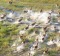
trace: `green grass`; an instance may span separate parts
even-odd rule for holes
[[[12,2],[14,3],[11,5],[5,0],[0,0],[0,6],[2,6],[6,8],[7,9],[11,9],[17,11],[15,10],[19,11],[25,8],[26,7],[31,7],[35,10],[40,10],[42,8],[45,10],[54,8],[55,10],[55,4],[59,4],[60,6],[60,0],[20,0],[16,2],[16,0]],[[27,26],[25,25],[22,26],[21,24],[18,28],[17,25],[10,25],[10,24],[6,22],[6,24],[8,24],[7,28],[6,26],[3,26],[3,22],[0,22],[0,48],[1,46],[0,50],[0,54],[5,54],[7,51],[10,51],[10,49],[8,50],[9,46],[11,43],[10,42],[12,41],[11,37],[18,34],[19,31],[25,27]],[[29,29],[26,34],[26,36],[24,36],[24,40],[29,37],[30,37],[30,35],[32,32],[33,31],[36,29]],[[56,33],[54,33],[52,34],[51,32],[50,37],[48,40],[53,39],[55,38],[55,36],[60,36],[60,34]],[[58,50],[56,50],[57,48],[50,50],[49,53],[50,56],[55,55],[53,54],[57,53]],[[46,49],[46,45],[43,44],[41,49],[40,50],[42,51]],[[30,40],[30,42],[32,42],[36,39],[32,38],[28,40]],[[0,9],[0,14],[3,13],[5,13],[1,10]],[[11,52],[7,53],[9,54]],[[48,5],[46,5],[47,3]],[[6,55],[8,56],[10,55]],[[51,5],[49,5],[49,4],[50,4]],[[56,34],[57,35],[55,35],[55,34]],[[17,35],[17,37],[18,37],[18,36]],[[26,37],[26,38],[25,39],[25,37]],[[52,38],[52,37],[53,37],[54,38]],[[8,48],[7,49],[7,47],[8,47]],[[11,54],[11,56],[12,56],[12,55]]]
[[[33,9],[40,10],[41,8],[46,9],[50,9],[54,8],[55,10],[55,4],[56,4],[60,5],[60,0],[17,0],[19,1],[13,0],[13,4],[11,6],[7,1],[9,0],[1,0],[0,2],[0,6],[5,6],[3,7],[10,9],[19,11],[17,10],[21,10],[26,7],[32,7]]]

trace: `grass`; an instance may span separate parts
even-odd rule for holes
[[[0,14],[3,14],[4,13],[1,9],[0,12]]]
[[[12,10],[19,11],[27,7],[32,7],[34,10],[40,10],[42,7],[44,10],[48,10],[48,9],[55,9],[56,7],[55,6],[56,4],[59,4],[60,5],[60,0],[18,0],[17,2],[16,0],[13,0],[13,4],[11,5],[8,3],[8,0],[0,0],[0,6],[2,6],[5,7],[6,9],[12,9]],[[27,26],[26,25],[24,25],[23,26],[21,25],[18,27],[14,25],[10,25],[8,27],[4,27],[2,25],[0,27],[2,27],[2,29],[0,30],[0,32],[2,32],[2,33],[0,33],[2,37],[4,37],[6,32],[6,36],[7,34],[10,33],[9,38],[0,38],[0,41],[2,41],[2,42],[0,43],[0,46],[4,47],[9,45],[9,41],[10,39],[9,38],[10,38],[10,34],[12,38],[12,35],[17,35],[17,34],[22,29]],[[54,54],[57,53],[57,52],[59,49],[58,48],[53,48],[53,49],[49,50],[49,54],[50,56],[53,56]],[[32,31],[34,31],[34,29],[30,29],[28,30],[30,32],[26,33],[26,36],[24,36],[24,40],[29,37],[28,36],[30,37],[30,35],[32,33]],[[56,35],[58,36],[59,35],[60,36],[60,34],[56,33],[53,34],[51,33],[51,35],[50,35],[51,37],[49,38],[49,40],[55,38]],[[46,49],[46,45],[43,44],[41,49],[40,49],[42,51]],[[3,54],[3,53],[6,53],[7,49],[6,48],[0,52]],[[35,39],[33,38],[32,39],[29,39],[30,43],[33,42]],[[3,13],[3,11],[2,10],[0,10],[0,13]],[[7,30],[12,30],[9,32]],[[3,43],[3,45],[1,43]],[[5,52],[4,50],[6,50]],[[9,56],[8,54],[7,56]],[[55,34],[57,34],[55,35]],[[25,38],[25,37],[27,37]],[[52,37],[54,37],[52,38]],[[5,41],[3,42],[3,41]],[[0,22],[1,23],[1,22]],[[58,50],[57,49],[58,49]]]
[[[53,9],[54,8],[55,10],[55,6],[56,4],[60,5],[60,0],[17,0],[19,1],[13,0],[13,4],[11,6],[8,2],[8,0],[1,0],[0,2],[0,6],[5,6],[3,7],[10,9],[19,11],[17,10],[21,10],[26,7],[31,7],[36,10],[40,10],[42,8],[47,10],[48,9]]]

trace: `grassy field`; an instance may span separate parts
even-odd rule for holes
[[[26,7],[31,7],[36,10],[40,10],[41,8],[44,9],[55,9],[56,8],[56,4],[58,4],[60,7],[60,0],[12,0],[13,4],[12,2],[11,6],[8,2],[11,0],[0,0],[0,6],[5,6],[3,7],[10,9],[19,11],[17,10],[21,10]]]
[[[6,21],[4,21],[4,23],[3,23],[3,21],[2,22],[0,22],[0,56],[16,56],[16,55],[13,55],[11,52],[13,51],[12,51],[10,46],[13,44],[14,40],[20,39],[18,38],[19,36],[16,35],[19,35],[19,31],[23,29],[26,27],[26,25],[21,25],[19,24],[19,25],[12,25],[12,24],[9,24],[9,22]],[[34,10],[40,10],[41,8],[45,10],[54,9],[56,8],[56,4],[58,4],[60,6],[60,0],[12,0],[13,3],[11,4],[8,3],[9,2],[9,0],[0,0],[0,6],[4,7],[5,9],[12,9],[12,10],[19,11],[27,7],[29,8],[30,7],[31,8],[32,7]],[[34,29],[34,28],[30,29],[26,31],[26,34],[23,36],[22,40],[25,41],[27,38],[30,42],[29,43],[33,43],[35,39],[35,38],[32,38],[38,35],[37,33],[36,35],[31,37],[31,35],[32,33],[35,30],[35,31],[40,29]],[[60,50],[60,47],[58,48],[59,47],[49,48],[48,54],[49,56],[56,56],[55,54],[58,54],[58,51],[60,55],[60,51],[59,50]],[[58,36],[59,38],[60,34],[57,33],[50,33],[50,37],[46,41],[50,40],[50,39],[55,39],[56,37],[55,36]],[[39,49],[40,51],[39,53],[45,50],[49,47],[44,44],[42,44],[42,48],[41,49]],[[5,13],[2,10],[0,10],[0,15],[1,13]],[[28,48],[29,46],[27,45]],[[12,48],[13,50],[14,48]],[[19,55],[17,54],[17,56]],[[37,55],[34,55],[37,56]],[[6,23],[4,24],[4,23]],[[59,56],[57,55],[57,56]],[[24,18],[25,19],[25,18]],[[31,37],[31,38],[30,37]],[[29,38],[29,39],[28,38]],[[17,43],[18,43],[18,42]],[[23,56],[23,55],[22,55]]]

